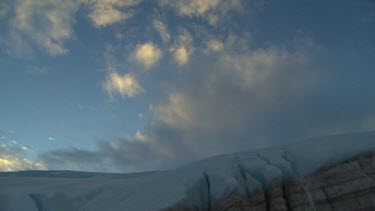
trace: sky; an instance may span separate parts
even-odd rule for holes
[[[0,171],[35,170],[68,170],[118,172],[129,172],[168,169],[213,155],[287,144],[310,137],[332,134],[375,130],[375,0],[330,0],[290,0],[286,1],[268,0],[32,0],[0,0]]]

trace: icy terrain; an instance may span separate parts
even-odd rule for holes
[[[150,210],[160,210],[172,207],[179,203],[184,203],[184,206],[194,208],[206,203],[201,200],[212,202],[221,199],[234,190],[240,190],[244,195],[268,186],[277,178],[301,177],[305,175],[309,175],[321,168],[351,158],[360,154],[375,152],[375,132],[368,132],[316,138],[290,145],[253,151],[247,151],[231,154],[217,156],[190,164],[174,170],[167,171],[126,174],[109,174],[78,172],[60,171],[39,172],[33,171],[0,173],[0,211],[11,211],[58,211],[67,210],[72,211],[133,210],[137,211]],[[307,195],[307,199],[311,201],[311,196]],[[209,193],[203,192],[209,189]]]

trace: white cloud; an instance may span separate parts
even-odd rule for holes
[[[210,25],[217,25],[218,21],[226,15],[230,11],[234,10],[238,11],[241,10],[241,0],[187,0],[183,1],[165,0],[159,0],[159,2],[162,6],[167,5],[175,9],[180,16],[194,17],[198,17],[202,18],[207,21]]]
[[[53,141],[55,141],[57,139],[53,137],[48,137],[48,140]]]
[[[112,72],[107,76],[106,80],[104,84],[104,88],[108,94],[113,98],[113,94],[117,92],[118,93],[123,97],[125,96],[129,97],[133,97],[137,95],[143,90],[136,79],[132,74],[128,73],[121,75],[116,72]]]
[[[147,141],[147,136],[139,131],[137,131],[135,135],[135,139],[139,141]]]
[[[301,66],[307,61],[303,54],[296,52],[291,53],[291,52],[277,48],[270,48],[268,49],[259,49],[252,52],[244,54],[236,55],[227,54],[221,57],[221,63],[226,71],[224,74],[227,75],[228,79],[235,81],[241,86],[245,88],[249,88],[257,86],[262,84],[266,81],[271,79],[276,75],[280,73],[280,68],[285,66],[289,64],[300,64]]]
[[[28,151],[29,149],[29,148],[25,146],[21,146],[21,149],[25,151]]]
[[[164,42],[168,42],[170,39],[170,33],[169,35],[167,27],[162,21],[154,19],[152,23],[154,28],[157,30],[160,36],[163,41]]]
[[[46,165],[44,163],[40,162],[32,161],[23,157],[20,153],[22,153],[18,150],[26,151],[30,149],[23,146],[18,149],[17,147],[10,148],[3,144],[0,148],[0,172],[5,171],[10,171],[31,170],[42,170],[46,169]]]
[[[30,39],[38,45],[44,48],[50,55],[58,55],[65,54],[69,51],[64,45],[66,41],[72,38],[73,34],[73,25],[75,22],[74,15],[81,5],[81,1],[65,1],[47,0],[43,1],[24,0],[15,2],[14,17],[12,21],[12,31],[22,36],[22,38],[27,40]]]
[[[221,0],[196,0],[178,1],[164,0],[159,1],[163,4],[169,4],[172,6],[176,7],[176,9],[178,9],[179,14],[189,16],[197,15],[196,16],[202,15],[214,9],[219,5],[220,1]]]
[[[193,38],[190,32],[186,29],[182,29],[181,28],[180,33],[177,38],[177,41],[179,45],[189,46],[190,45],[193,43]]]
[[[184,47],[182,46],[174,50],[174,58],[177,63],[181,66],[186,64],[187,63],[189,59],[189,55],[188,50]]]
[[[158,115],[158,116],[163,122],[172,127],[180,127],[184,128],[193,126],[194,116],[191,114],[193,114],[195,110],[195,106],[191,103],[189,99],[182,94],[180,93],[174,93],[169,96],[169,97],[168,101],[164,104],[162,104],[156,107],[155,110]]]
[[[34,75],[43,75],[47,73],[48,71],[46,67],[42,66],[29,66],[26,71],[28,73]]]
[[[162,57],[162,53],[160,49],[154,44],[150,42],[149,42],[137,46],[135,50],[134,57],[138,63],[142,64],[146,70],[147,69],[148,69],[158,62],[161,58]]]
[[[93,22],[96,27],[101,27],[113,24],[127,19],[132,16],[134,12],[131,8],[139,4],[142,0],[93,0],[88,2],[91,10],[91,13],[88,15]]]
[[[119,32],[115,32],[114,37],[118,40],[122,40],[126,37],[125,36],[123,33]]]
[[[189,31],[188,31],[185,29],[183,29],[177,38],[177,42],[176,47],[171,48],[171,50],[173,53],[173,57],[174,59],[180,67],[181,66],[187,64],[189,60],[189,58],[193,51],[194,50],[193,45],[193,38]]]
[[[6,150],[4,151],[15,153],[20,152],[20,150],[25,151],[32,151],[32,150],[25,146],[21,144],[14,140],[10,140],[6,143],[1,144],[0,149],[0,154],[2,150]],[[5,137],[1,137],[0,135],[0,139],[5,140]]]
[[[24,51],[32,51],[33,43],[45,50],[52,56],[68,54],[69,50],[66,47],[66,42],[74,38],[74,32],[73,27],[76,21],[75,16],[78,10],[83,6],[89,7],[89,17],[96,27],[101,27],[116,23],[130,17],[134,12],[132,8],[140,3],[141,0],[53,0],[17,0],[14,4],[14,16],[11,21],[11,30],[9,31],[7,41],[11,43],[5,43],[5,47],[10,47],[14,53],[19,54],[23,56]],[[7,10],[8,6],[5,2],[0,5],[0,17],[7,15]]]
[[[206,52],[211,52],[209,51],[216,52],[221,51],[223,49],[224,45],[221,41],[214,39],[212,39],[208,41],[207,44]]]
[[[46,166],[42,163],[34,162],[25,158],[15,156],[5,155],[0,155],[0,172],[5,171],[11,171],[30,170],[45,170],[46,168]]]

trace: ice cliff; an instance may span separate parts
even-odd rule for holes
[[[127,210],[131,211],[154,210],[334,210],[375,210],[375,132],[367,132],[314,138],[289,145],[253,151],[247,151],[213,157],[190,164],[173,170],[165,171],[128,174],[111,174],[59,171],[32,171],[0,173],[0,211],[78,211]]]

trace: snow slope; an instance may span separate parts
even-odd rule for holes
[[[356,155],[375,151],[375,132],[367,132],[323,137],[310,139],[305,141],[290,145],[253,151],[246,151],[232,154],[216,156],[184,166],[175,170],[127,174],[111,174],[63,171],[32,171],[0,173],[0,211],[41,211],[50,210],[57,211],[68,210],[73,211],[78,210],[82,211],[109,210],[134,210],[138,211],[149,210],[160,210],[174,205],[183,199],[187,206],[194,206],[201,203],[202,198],[197,193],[202,191],[201,187],[207,184],[211,186],[210,200],[219,199],[236,188],[246,192],[254,190],[260,187],[264,187],[277,177],[286,177],[294,175],[300,176],[307,175],[320,168]],[[251,177],[245,181],[241,180],[242,170],[250,173]]]

